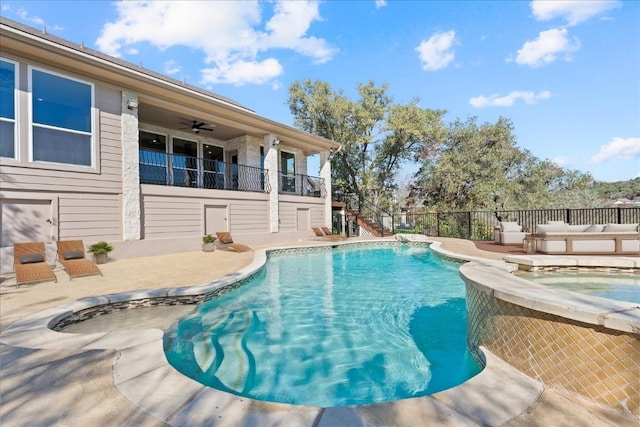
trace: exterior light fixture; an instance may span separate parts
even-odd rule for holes
[[[138,101],[134,100],[128,100],[127,103],[127,108],[130,110],[138,109],[139,104]]]

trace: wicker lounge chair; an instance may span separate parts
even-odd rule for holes
[[[323,232],[320,227],[312,227],[312,229],[317,237],[327,240],[334,240],[332,241],[342,240],[341,236],[332,235],[328,235]]]
[[[348,239],[346,238],[348,237],[337,234],[333,234],[333,233],[328,227],[324,226],[323,226],[319,228],[324,232],[325,235],[336,239],[337,240],[343,240]]]
[[[101,271],[95,263],[85,257],[84,245],[82,240],[69,240],[67,241],[56,241],[57,247],[58,260],[61,264],[71,279],[75,277],[85,276],[98,274],[102,275]]]
[[[234,250],[239,252],[243,252],[252,251],[250,247],[243,244],[235,243],[229,232],[218,232],[216,233],[218,240],[219,244],[221,248],[226,248]]]
[[[25,283],[31,283],[50,280],[54,280],[57,284],[57,278],[51,267],[46,260],[46,252],[44,242],[29,242],[27,243],[14,243],[14,268],[16,275],[17,287]]]

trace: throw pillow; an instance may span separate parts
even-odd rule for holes
[[[632,232],[637,230],[638,226],[638,224],[606,224],[604,228],[604,232]]]
[[[552,224],[540,224],[536,225],[536,232],[539,233],[547,233],[554,232],[558,233],[567,232],[568,226],[568,224],[564,223],[556,223]]]
[[[564,221],[562,220],[558,220],[560,221],[547,221],[547,224],[564,224]]]
[[[84,258],[84,254],[83,251],[77,250],[73,251],[65,251],[63,254],[63,259],[65,260],[78,259]]]
[[[586,229],[585,232],[602,232],[604,229],[605,225],[603,224],[593,224]]]
[[[40,254],[26,254],[21,256],[20,255],[19,260],[20,264],[26,264],[43,262],[44,261],[44,257]]]
[[[501,222],[500,224],[502,233],[503,232],[520,232],[522,229],[520,225],[516,222]]]
[[[569,232],[584,232],[590,226],[588,225],[568,225],[567,230]]]

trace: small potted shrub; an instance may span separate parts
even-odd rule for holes
[[[100,241],[88,247],[88,252],[92,254],[94,258],[96,264],[102,264],[106,262],[108,258],[109,253],[114,250],[114,247],[105,241]]]
[[[203,244],[202,248],[204,252],[213,252],[215,249],[215,241],[218,239],[210,234],[206,234],[208,235],[203,236],[202,241],[203,239]]]

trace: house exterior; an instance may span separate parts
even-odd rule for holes
[[[330,155],[340,144],[258,116],[252,110],[226,98],[20,24],[2,17],[0,23],[0,259],[3,272],[11,271],[13,242],[45,241],[52,261],[56,240],[81,239],[88,245],[103,239],[115,245],[114,258],[121,258],[196,250],[200,249],[203,235],[229,230],[236,241],[251,245],[301,240],[314,236],[311,227],[331,224],[331,182]],[[320,177],[306,176],[308,156],[320,156]]]

